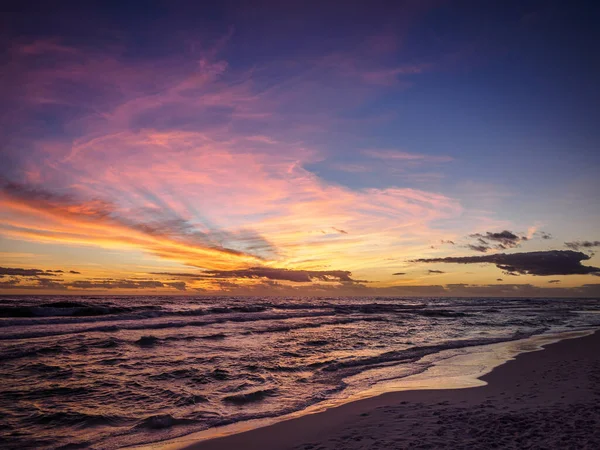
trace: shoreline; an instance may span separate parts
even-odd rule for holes
[[[218,450],[242,446],[248,449],[293,448],[313,433],[322,437],[331,434],[332,427],[342,427],[360,411],[359,418],[367,417],[375,410],[400,404],[405,405],[408,401],[431,402],[434,397],[454,397],[446,401],[464,403],[461,397],[469,398],[483,394],[480,389],[495,390],[503,375],[498,376],[497,372],[509,370],[514,366],[530,365],[524,362],[537,353],[545,353],[562,343],[570,343],[584,339],[595,339],[600,348],[600,329],[583,330],[536,335],[525,339],[464,348],[460,351],[446,350],[422,359],[435,359],[427,369],[419,374],[379,383],[367,390],[355,393],[348,397],[332,399],[313,405],[305,409],[284,416],[247,421],[196,432],[169,440],[124,448],[155,450]],[[502,382],[502,391],[510,391],[511,387]],[[465,395],[457,394],[457,390],[463,391]],[[532,355],[523,357],[531,352],[537,352]],[[515,363],[507,369],[509,363]]]

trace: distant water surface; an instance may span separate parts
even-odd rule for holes
[[[25,296],[0,298],[0,448],[65,448],[110,448],[161,440],[216,426],[256,418],[282,415],[322,401],[366,390],[378,382],[422,372],[433,363],[439,351],[512,340],[547,332],[600,326],[600,302],[594,299],[410,298],[357,298],[147,297]]]

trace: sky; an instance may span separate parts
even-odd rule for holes
[[[571,1],[397,1],[281,1],[8,2],[0,22],[0,260],[0,294],[119,294],[356,296],[600,296],[600,177],[600,56],[597,2]]]

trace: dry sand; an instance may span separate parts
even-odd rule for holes
[[[448,448],[457,449],[600,449],[600,332],[582,338],[566,340],[550,345],[543,351],[522,354],[481,378],[489,384],[484,386],[464,389],[410,391],[390,393],[350,403],[319,413],[277,423],[273,425],[233,435],[192,444],[184,448],[189,450],[274,449],[314,450],[339,449],[426,449]]]

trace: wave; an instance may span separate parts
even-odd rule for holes
[[[71,350],[62,345],[57,344],[48,346],[36,348],[24,349],[22,345],[12,347],[0,354],[0,359],[6,361],[14,359],[33,357],[37,357],[71,353]]]
[[[64,379],[72,377],[74,372],[72,368],[42,363],[43,362],[33,363],[27,364],[20,366],[15,370],[18,372],[25,372],[31,374],[43,375],[45,378],[53,380]]]
[[[317,367],[324,372],[343,372],[343,376],[358,373],[366,369],[392,363],[396,364],[400,362],[413,362],[419,360],[425,356],[447,350],[463,348],[498,343],[527,338],[545,331],[545,329],[540,329],[527,332],[516,332],[511,336],[499,338],[488,338],[470,339],[458,341],[451,341],[429,346],[419,346],[404,350],[385,352],[379,355],[353,358],[341,361],[334,359],[329,361],[314,363],[309,367]]]
[[[151,336],[143,336],[138,340],[134,343],[142,347],[147,347],[156,345],[159,340],[159,338],[149,335]]]
[[[325,340],[310,340],[312,341],[308,341],[304,342],[304,345],[312,347],[319,347],[328,345],[332,342]]]
[[[101,305],[103,304],[91,305],[79,302],[62,301],[62,302],[49,303],[37,305],[23,306],[4,306],[0,307],[0,317],[33,317],[64,316],[99,316],[115,314],[120,314],[133,311],[136,309],[149,311],[154,310],[159,310],[160,306],[146,306],[135,308],[121,306]]]
[[[163,372],[149,376],[150,379],[162,381],[167,380],[173,380],[187,378],[192,378],[197,377],[202,375],[198,369],[194,368],[188,368],[184,369],[177,369]]]
[[[110,321],[131,321],[175,317],[226,316],[225,320],[238,321],[252,320],[243,316],[271,312],[277,315],[287,315],[286,311],[295,313],[290,315],[349,315],[353,314],[372,315],[391,315],[414,314],[430,317],[463,317],[468,313],[439,308],[429,309],[422,305],[382,304],[378,303],[356,304],[289,304],[262,303],[247,305],[218,306],[177,310],[165,306],[151,305],[122,306],[107,302],[90,304],[82,302],[61,301],[34,305],[0,306],[0,318],[12,320],[0,320],[0,328],[18,326],[90,323],[109,320],[106,316],[110,316]]]
[[[262,401],[269,397],[276,395],[277,391],[276,389],[264,389],[243,393],[230,395],[223,398],[223,402],[230,403],[237,405],[243,405],[256,402]]]
[[[0,306],[0,318],[26,318],[30,320],[12,321],[0,321],[0,327],[19,325],[74,323],[92,322],[106,319],[98,316],[112,315],[111,320],[131,320],[163,317],[219,315],[232,314],[247,314],[265,312],[272,308],[265,305],[225,306],[179,310],[175,310],[156,305],[147,305],[125,306],[107,303],[89,304],[81,302],[62,301],[58,302],[32,305]]]
[[[194,423],[194,421],[189,419],[178,419],[169,414],[162,414],[160,415],[156,415],[150,416],[146,418],[136,425],[135,428],[158,429],[163,429],[172,427],[178,425]]]
[[[194,394],[195,395],[191,395],[183,397],[175,401],[175,405],[179,407],[192,406],[202,403],[204,403],[208,402],[208,398],[204,395]]]
[[[29,388],[25,388],[13,390],[5,390],[1,391],[1,394],[4,399],[9,399],[13,401],[30,401],[43,400],[49,398],[72,398],[76,396],[86,397],[95,391],[94,389],[88,386],[73,387],[53,385],[43,388],[37,388],[33,386]]]
[[[95,332],[115,332],[121,330],[144,330],[192,327],[199,327],[230,322],[239,323],[264,321],[285,320],[299,318],[320,317],[334,315],[330,312],[308,312],[304,313],[286,314],[271,313],[256,315],[233,315],[230,317],[222,317],[208,318],[200,320],[187,320],[160,322],[143,322],[145,321],[102,325],[87,327],[82,327],[52,331],[47,329],[36,331],[22,331],[12,332],[10,331],[0,334],[0,340],[24,339],[46,337]]]
[[[108,426],[121,426],[133,420],[126,417],[110,416],[98,414],[89,414],[77,411],[44,412],[37,411],[24,419],[25,423],[55,427],[62,426],[94,427],[99,425]]]

